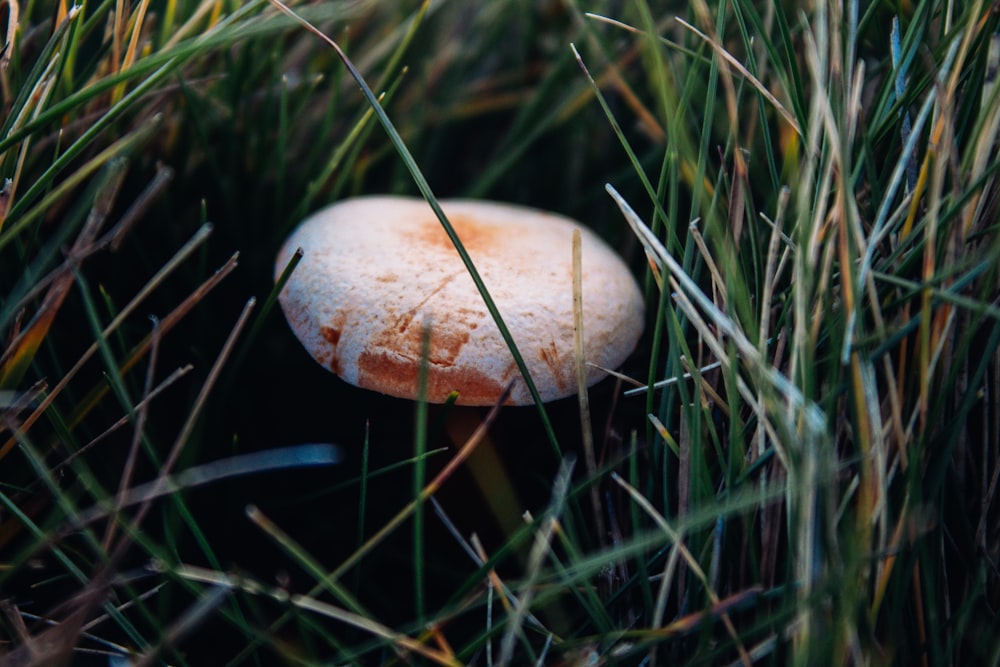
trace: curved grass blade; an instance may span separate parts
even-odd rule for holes
[[[538,410],[545,431],[555,453],[559,456],[560,448],[555,433],[535,384],[513,338],[483,280],[457,233],[445,214],[407,146],[363,77],[337,43],[297,14],[280,0],[268,0],[278,9],[298,21],[309,31],[321,39],[335,51],[356,82],[369,104],[373,109],[420,191],[439,220],[471,277],[500,333],[506,343]]]

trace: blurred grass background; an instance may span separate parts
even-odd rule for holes
[[[673,382],[629,396],[611,379],[590,392],[598,466],[588,470],[575,398],[545,407],[559,446],[555,455],[537,410],[503,409],[491,426],[497,482],[513,499],[498,518],[464,468],[449,475],[430,503],[419,491],[455,456],[443,426],[449,409],[432,408],[426,433],[414,428],[415,405],[350,388],[309,360],[272,304],[274,254],[286,235],[310,211],[348,195],[417,192],[412,175],[335,52],[265,2],[107,2],[3,4],[1,167],[5,181],[0,228],[0,502],[0,583],[5,659],[10,664],[995,664],[1000,661],[997,485],[1000,474],[997,296],[997,14],[989,3],[815,4],[526,1],[460,2],[317,2],[294,8],[342,47],[374,92],[437,197],[485,197],[551,209],[583,220],[623,253],[647,288],[648,332],[622,372],[642,383]],[[142,486],[170,472],[173,486]]]

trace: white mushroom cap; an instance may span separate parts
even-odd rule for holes
[[[310,216],[287,239],[276,260],[275,275],[279,276],[298,247],[305,253],[280,296],[280,302],[293,331],[314,359],[351,384],[398,397],[416,398],[424,323],[431,329],[427,401],[442,402],[455,390],[461,405],[493,404],[511,379],[518,378],[508,403],[527,404],[532,400],[513,359],[468,272],[432,209],[423,199],[377,196],[347,199]],[[488,201],[441,201],[443,210],[462,241],[510,331],[544,402],[576,393],[573,325],[572,230],[580,229],[585,350],[586,360],[607,369],[619,366],[636,345],[643,326],[643,301],[637,284],[624,262],[595,234],[568,218],[527,208]],[[605,376],[604,371],[588,366],[588,385]]]

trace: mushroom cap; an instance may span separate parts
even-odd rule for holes
[[[389,196],[372,196],[344,200],[311,215],[289,236],[277,257],[274,276],[279,276],[298,247],[305,253],[280,295],[280,303],[293,331],[314,359],[351,384],[398,397],[416,399],[424,325],[430,328],[427,401],[444,402],[452,391],[458,392],[457,404],[484,405],[495,403],[508,383],[517,377],[508,404],[521,405],[533,402],[512,356],[461,259],[431,208],[423,199]],[[577,228],[581,234],[582,293],[586,360],[604,368],[618,367],[635,347],[643,326],[643,301],[638,285],[624,262],[593,232],[565,217],[520,206],[473,200],[444,200],[440,205],[463,243],[511,333],[544,402],[576,393],[572,271],[572,234]],[[590,385],[604,377],[606,372],[588,365],[587,380]]]

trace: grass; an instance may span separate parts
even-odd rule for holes
[[[998,489],[1000,474],[997,141],[1000,118],[998,17],[987,2],[796,6],[765,3],[551,2],[323,2],[292,7],[341,53],[267,2],[8,4],[0,87],[6,113],[0,129],[0,168],[7,180],[0,201],[0,578],[3,655],[8,664],[84,664],[126,659],[137,664],[1000,664]],[[441,215],[437,198],[481,196],[553,209],[583,219],[632,262],[647,296],[647,332],[619,380],[607,380],[577,400],[477,414],[462,443],[448,440],[450,407],[413,404],[350,388],[321,369],[301,350],[276,308],[273,257],[285,235],[310,211],[343,197],[381,191],[424,196]],[[492,469],[508,501],[489,504],[470,469]]]

